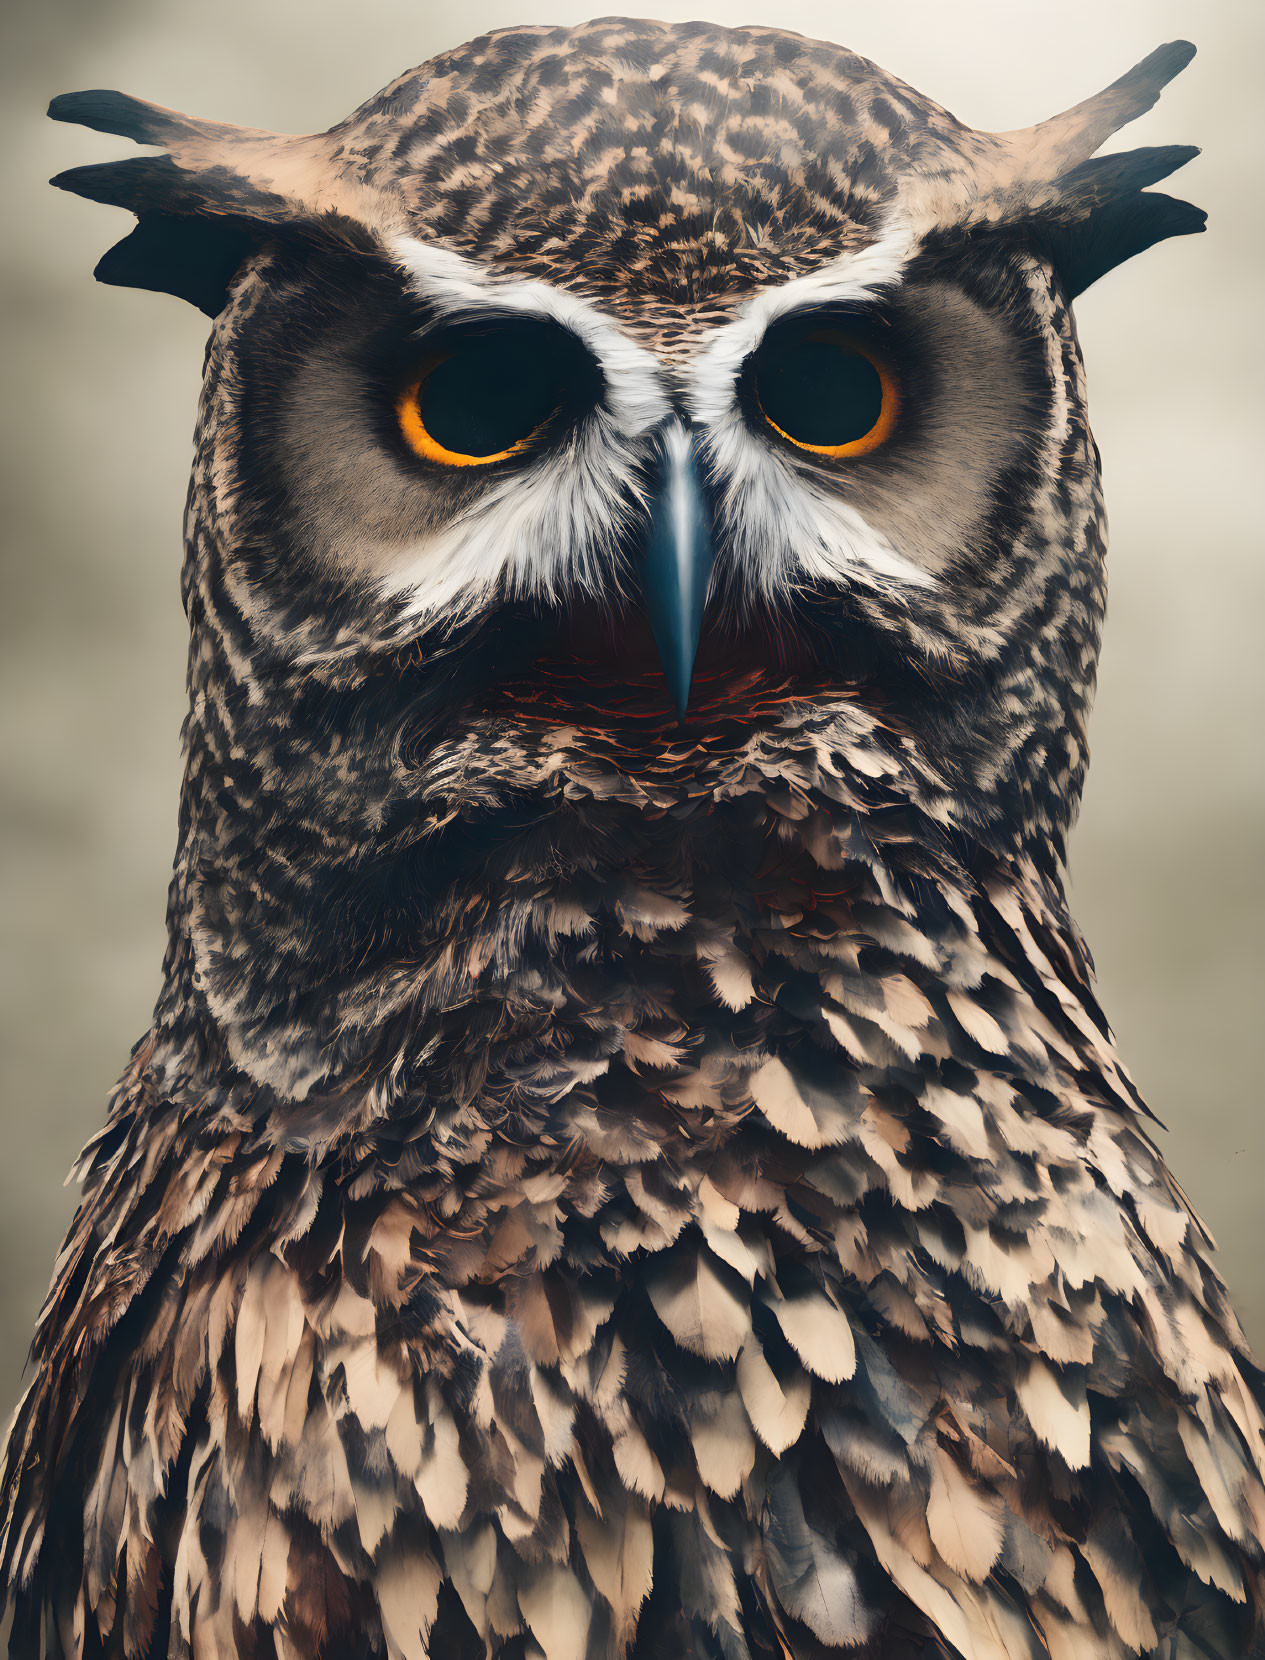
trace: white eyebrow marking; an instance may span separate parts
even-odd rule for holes
[[[604,395],[573,441],[532,459],[510,477],[489,477],[485,489],[444,527],[403,547],[365,550],[379,571],[380,592],[403,602],[406,617],[455,618],[488,603],[496,593],[556,599],[570,590],[609,599],[621,584],[616,548],[640,499],[637,465],[651,432],[672,412],[664,370],[656,356],[627,337],[616,323],[584,299],[534,279],[500,278],[458,253],[401,236],[393,239],[390,250],[416,293],[443,317],[462,317],[490,311],[546,318],[565,328],[594,356],[604,378]]]
[[[908,222],[897,215],[873,244],[835,259],[817,271],[761,292],[744,303],[731,321],[714,329],[694,364],[686,399],[690,416],[702,431],[713,470],[724,536],[731,557],[745,573],[750,584],[770,598],[787,597],[801,582],[859,583],[897,598],[902,589],[935,587],[935,578],[898,552],[877,527],[810,468],[796,465],[772,443],[752,433],[735,394],[743,364],[776,320],[829,303],[865,303],[899,283],[918,240]]]
[[[633,437],[642,436],[664,419],[669,409],[663,367],[654,354],[634,342],[610,319],[588,301],[537,279],[501,278],[491,274],[477,262],[451,250],[401,235],[391,239],[390,249],[416,292],[444,315],[492,308],[545,318],[570,330],[589,350],[605,373],[607,406],[618,427]]]
[[[897,216],[871,245],[833,260],[819,270],[758,293],[739,307],[733,319],[712,331],[696,363],[689,400],[691,417],[701,425],[709,425],[726,414],[732,405],[733,387],[744,360],[755,350],[771,324],[794,312],[833,303],[865,303],[878,297],[884,289],[897,286],[916,244],[915,234],[907,221]]]

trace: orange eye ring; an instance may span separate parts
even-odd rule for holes
[[[899,411],[900,397],[897,379],[890,363],[879,353],[861,344],[844,332],[832,329],[818,329],[802,338],[811,341],[821,341],[844,346],[855,355],[863,358],[873,367],[879,379],[881,390],[880,413],[869,431],[857,438],[838,445],[819,445],[795,438],[768,415],[760,398],[757,383],[756,402],[762,417],[773,430],[799,450],[828,459],[853,459],[872,453],[888,441],[896,427]]]
[[[424,460],[448,467],[480,467],[504,460],[524,451],[541,430],[540,425],[505,449],[482,455],[468,454],[452,450],[439,443],[426,428],[421,412],[420,394],[429,376],[453,354],[447,353],[429,360],[423,373],[401,391],[396,400],[395,409],[400,431],[412,450]]]

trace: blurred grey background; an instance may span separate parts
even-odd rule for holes
[[[11,0],[4,25],[2,143],[8,173],[0,307],[8,372],[1,447],[5,490],[0,715],[3,750],[3,1073],[0,1088],[0,1410],[17,1396],[26,1343],[75,1196],[60,1185],[147,1019],[157,987],[179,780],[185,632],[178,596],[181,520],[206,320],[173,298],[95,286],[91,266],[133,223],[127,215],[49,190],[44,180],[65,166],[127,153],[126,142],[46,122],[43,107],[58,91],[110,86],[205,116],[288,132],[326,128],[403,69],[490,26],[591,15],[577,0],[473,0],[461,7],[377,0]],[[1262,765],[1262,483],[1261,178],[1265,8],[1256,0],[884,0],[883,5],[796,0],[718,4],[657,0],[652,16],[775,23],[859,49],[980,128],[1028,126],[1102,87],[1164,39],[1189,36],[1201,55],[1116,146],[1192,141],[1206,148],[1175,188],[1211,211],[1210,234],[1160,247],[1107,277],[1077,304],[1112,517],[1112,598],[1084,816],[1073,846],[1074,903],[1100,968],[1102,998],[1137,1078],[1170,1132],[1159,1137],[1177,1175],[1222,1245],[1222,1266],[1256,1346],[1265,1348],[1265,1295],[1259,1215],[1265,1144],[1260,1108],[1265,770]]]

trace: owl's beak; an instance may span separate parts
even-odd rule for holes
[[[702,484],[697,441],[675,420],[663,434],[650,505],[650,519],[641,571],[643,591],[652,629],[671,695],[680,716],[686,711],[714,556],[710,512]]]

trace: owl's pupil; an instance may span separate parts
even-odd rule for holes
[[[552,365],[546,341],[491,337],[465,344],[437,364],[424,379],[416,395],[423,425],[435,443],[459,456],[482,457],[498,455],[533,433],[558,407],[562,397],[555,351]]]
[[[881,377],[870,359],[845,342],[808,336],[781,342],[767,342],[756,365],[756,389],[763,415],[793,442],[825,449],[847,445],[865,437],[877,425],[882,411],[884,391]]]

